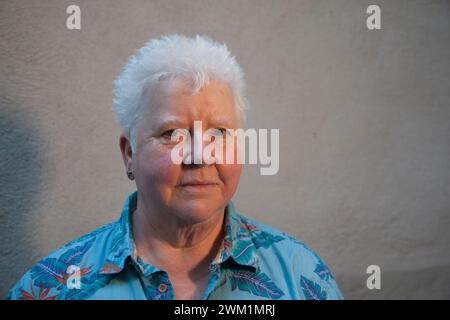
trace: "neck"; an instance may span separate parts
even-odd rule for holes
[[[136,210],[132,215],[131,223],[136,246],[138,254],[145,262],[167,271],[170,269],[175,272],[189,273],[189,272],[207,268],[218,252],[224,236],[223,223],[225,207],[216,212],[207,220],[198,223],[192,224],[180,220],[175,214],[165,213],[160,213],[154,210],[148,210],[138,198],[138,202]]]

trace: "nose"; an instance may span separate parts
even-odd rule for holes
[[[208,152],[204,152],[206,145],[211,142],[203,141],[203,135],[198,133],[194,133],[193,137],[191,138],[190,145],[187,145],[186,152],[184,155],[183,164],[188,165],[195,167],[199,167],[215,163],[214,157]]]

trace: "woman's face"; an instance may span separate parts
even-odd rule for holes
[[[228,86],[220,82],[212,81],[194,95],[180,83],[169,90],[162,85],[153,88],[153,93],[157,91],[156,99],[152,98],[151,108],[145,93],[142,101],[149,106],[149,115],[144,117],[138,128],[137,135],[137,149],[131,159],[132,167],[140,197],[144,202],[145,207],[150,210],[157,210],[160,214],[171,213],[187,223],[198,223],[206,220],[216,213],[221,212],[232,197],[236,190],[239,182],[241,171],[241,164],[215,164],[208,165],[204,163],[200,165],[176,164],[172,161],[171,153],[178,141],[171,141],[171,135],[174,129],[184,129],[190,131],[192,143],[190,145],[193,152],[202,143],[204,148],[209,142],[202,142],[201,138],[194,135],[194,121],[202,120],[202,132],[216,128],[215,132],[224,132],[224,129],[235,129],[239,127],[239,121],[231,92]],[[209,183],[205,185],[198,184]]]

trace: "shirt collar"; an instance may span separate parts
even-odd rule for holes
[[[248,223],[247,219],[235,211],[234,205],[230,200],[225,209],[225,236],[219,251],[211,266],[227,263],[243,267],[248,267],[255,272],[258,268],[258,257],[252,236],[252,232],[255,227]],[[154,266],[145,263],[136,255],[134,241],[131,229],[130,217],[137,207],[137,198],[138,192],[136,191],[129,195],[125,201],[122,209],[121,216],[116,225],[117,230],[108,242],[107,247],[106,258],[99,272],[102,274],[114,274],[120,272],[125,267],[125,263],[129,260],[140,268],[143,273],[147,275],[161,270]]]

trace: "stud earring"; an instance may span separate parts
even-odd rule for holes
[[[131,168],[128,168],[127,171],[127,175],[130,180],[134,180],[135,178]]]

